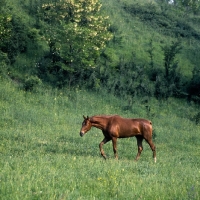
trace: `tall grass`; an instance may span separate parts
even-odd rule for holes
[[[73,91],[48,89],[38,90],[33,93],[21,91],[10,83],[6,81],[1,81],[0,86],[0,142],[0,200],[25,199],[128,199],[200,199],[200,184],[199,180],[200,174],[200,127],[194,124],[185,113],[195,113],[197,107],[172,99],[167,102],[159,103],[154,98],[150,100],[151,112],[147,113],[144,105],[137,99],[130,111],[123,109],[126,104],[123,100],[104,93],[90,93],[86,91],[77,89]],[[137,151],[136,140],[132,138],[118,140],[118,147],[119,161],[114,159],[111,142],[103,146],[108,158],[106,162],[100,156],[98,145],[103,138],[101,131],[94,128],[82,138],[79,135],[83,114],[90,116],[96,114],[119,114],[125,117],[149,117],[153,122],[157,152],[157,163],[153,164],[152,153],[148,145],[144,142],[144,150],[139,161],[133,162]]]

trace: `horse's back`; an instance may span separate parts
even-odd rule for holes
[[[149,120],[141,118],[124,118],[118,115],[113,115],[112,117],[111,115],[109,119],[112,121],[116,122],[120,124],[124,124],[123,123],[130,125],[128,124],[145,124],[151,126],[152,126],[152,122]]]
[[[128,118],[122,118],[122,117],[118,115],[115,115],[109,118],[109,124],[108,122],[109,127],[108,127],[110,131],[116,134],[115,136],[118,137],[130,137],[138,135],[143,135],[152,134],[152,124],[150,120],[139,118],[132,118],[134,119]]]

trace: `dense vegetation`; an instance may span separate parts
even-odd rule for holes
[[[83,87],[95,90],[105,89],[111,93],[124,96],[128,99],[138,96],[148,97],[152,96],[163,99],[173,96],[199,102],[200,94],[200,59],[199,55],[200,43],[200,30],[199,25],[200,13],[197,1],[182,4],[178,0],[170,4],[163,1],[102,1],[102,5],[97,1],[85,1],[84,4],[81,0],[71,1],[50,1],[46,0],[38,1],[29,0],[23,1],[10,1],[2,1],[0,18],[1,30],[0,50],[1,74],[16,81],[27,90],[32,90],[34,85],[45,83],[60,87]]]
[[[0,7],[0,142],[0,199],[53,199],[196,199],[200,199],[200,167],[200,112],[199,108],[200,98],[200,20],[200,1],[182,0],[171,1],[161,0],[101,0],[101,4],[96,0],[39,0],[0,0]],[[122,139],[118,140],[118,148],[119,160],[114,160],[111,143],[104,145],[104,149],[109,159],[105,162],[100,155],[98,145],[103,138],[101,130],[93,129],[82,139],[79,135],[83,114],[91,116],[97,114],[118,114],[124,117],[140,117],[152,120],[153,126],[154,140],[157,150],[157,164],[153,162],[152,153],[148,145],[144,142],[144,150],[138,163],[133,161],[137,152],[137,146],[134,138]]]

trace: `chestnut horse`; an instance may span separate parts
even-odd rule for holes
[[[97,116],[87,117],[83,116],[84,120],[82,124],[82,127],[80,131],[80,136],[84,136],[86,132],[90,130],[92,126],[102,130],[104,137],[102,141],[99,145],[100,151],[102,156],[106,159],[106,156],[103,150],[102,146],[106,143],[112,140],[114,154],[116,159],[117,157],[118,159],[117,150],[117,138],[124,138],[131,137],[135,136],[137,140],[138,150],[138,152],[135,160],[137,161],[138,160],[143,149],[142,142],[144,138],[151,148],[153,152],[154,163],[155,161],[156,163],[156,148],[152,141],[152,125],[151,121],[144,119],[133,119],[123,118],[118,115],[95,115]]]

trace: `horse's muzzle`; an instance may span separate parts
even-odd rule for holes
[[[82,132],[80,132],[80,136],[83,137],[84,135],[84,133]]]

